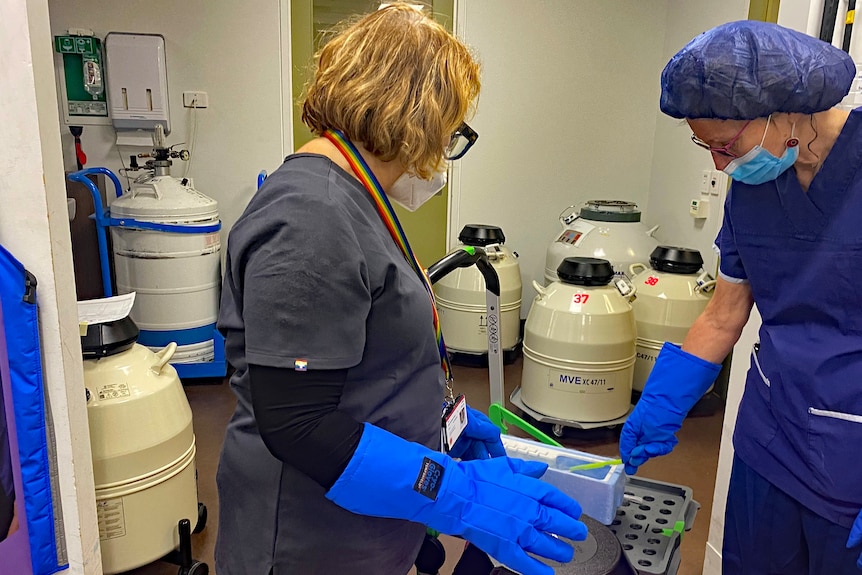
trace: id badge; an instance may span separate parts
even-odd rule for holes
[[[452,404],[446,404],[443,411],[441,431],[442,446],[445,452],[451,450],[466,427],[468,422],[468,418],[466,401],[464,395],[459,395]]]

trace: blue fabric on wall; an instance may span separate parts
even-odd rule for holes
[[[7,250],[0,246],[0,294],[10,371],[18,447],[23,482],[25,510],[34,575],[50,575],[66,568],[68,564],[60,564],[55,533],[55,519],[50,477],[49,453],[46,436],[46,419],[37,313],[35,280]]]

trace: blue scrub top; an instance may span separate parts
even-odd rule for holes
[[[749,282],[762,319],[759,352],[753,353],[734,435],[734,448],[743,461],[773,484],[822,517],[849,528],[862,506],[862,353],[862,145],[862,108],[853,111],[807,193],[803,191],[792,168],[774,181],[755,186],[734,181],[727,198],[724,223],[717,242],[721,252],[720,276],[731,282]]]

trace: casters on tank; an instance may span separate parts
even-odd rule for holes
[[[554,436],[558,438],[562,438],[564,436],[565,430],[564,426],[561,424],[554,424],[552,427],[552,432]]]
[[[202,532],[206,526],[207,520],[208,515],[206,506],[200,502],[198,504],[198,516],[197,521],[194,528],[192,532],[196,534]]]
[[[178,575],[209,575],[209,569],[208,564],[192,559],[191,522],[187,519],[183,519],[178,522],[179,548],[164,559],[167,561],[173,563],[179,566]],[[198,525],[202,530],[206,520],[206,507],[199,503],[199,515],[196,527],[196,533]]]

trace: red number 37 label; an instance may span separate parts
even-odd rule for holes
[[[589,294],[583,293],[574,293],[573,296],[573,304],[586,304],[589,298]]]

